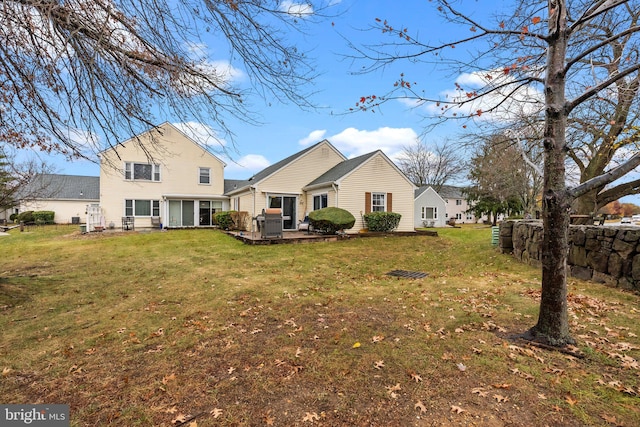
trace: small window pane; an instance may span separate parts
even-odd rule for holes
[[[154,181],[160,181],[160,165],[155,165],[154,172]]]
[[[135,200],[135,216],[151,216],[151,204],[149,200]]]
[[[134,163],[134,179],[138,180],[149,180],[149,182],[152,178],[152,165],[148,164],[140,164],[136,163],[135,165]]]
[[[158,200],[154,200],[152,201],[153,207],[153,216],[160,216],[160,201]]]
[[[127,162],[126,164],[125,162],[125,168],[124,173],[126,181],[127,180],[131,180],[132,178],[132,164]]]
[[[133,216],[133,200],[125,200],[125,216]]]
[[[208,168],[199,168],[199,183],[202,184],[210,184],[210,169]]]
[[[372,211],[380,211],[384,212],[385,210],[385,193],[373,193],[372,196]]]

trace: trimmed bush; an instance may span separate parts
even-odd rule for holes
[[[54,219],[55,213],[54,211],[35,211],[37,212],[33,212],[33,216],[35,224],[52,224],[54,223]]]
[[[26,212],[19,213],[17,217],[17,221],[19,222],[30,223],[35,221],[33,213],[35,212],[31,211],[24,211]]]
[[[332,207],[328,207],[322,209],[313,211],[309,213],[309,221],[313,229],[324,234],[334,234],[340,230],[349,229],[353,227],[355,223],[355,217],[349,212],[343,209]]]
[[[16,221],[17,217],[18,219],[18,214],[14,213],[12,213],[9,218],[12,222]]]
[[[364,215],[364,220],[369,231],[376,232],[390,232],[397,228],[401,219],[401,215],[397,213],[389,212],[372,212]]]
[[[213,216],[214,223],[222,229],[227,230],[233,229],[235,227],[234,216],[238,211],[222,211],[220,212],[216,212]]]

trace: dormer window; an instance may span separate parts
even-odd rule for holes
[[[125,180],[155,181],[159,182],[161,177],[160,172],[160,165],[156,164],[145,164],[141,163],[125,162],[124,174]]]

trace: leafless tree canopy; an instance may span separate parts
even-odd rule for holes
[[[428,145],[423,141],[416,141],[413,145],[405,147],[398,161],[398,166],[416,186],[431,185],[435,191],[439,192],[442,186],[458,179],[465,169],[465,165],[454,144],[448,143],[435,143]]]
[[[4,0],[0,6],[0,141],[18,147],[32,147],[74,155],[83,155],[87,146],[94,152],[122,141],[124,136],[136,135],[170,116],[173,120],[209,124],[218,137],[229,137],[232,133],[224,121],[233,116],[252,122],[251,96],[257,94],[268,102],[290,101],[303,106],[310,106],[303,88],[313,76],[313,67],[303,52],[287,42],[286,33],[318,17],[324,6],[318,2],[284,10],[278,1],[248,0]],[[243,85],[235,84],[233,78],[239,69],[249,81]],[[215,44],[216,58],[210,58],[204,41]]]
[[[640,26],[637,21],[640,0],[565,0],[519,1],[511,12],[489,23],[476,18],[474,12],[485,5],[488,9],[499,3],[438,0],[430,2],[452,27],[450,40],[433,37],[437,42],[422,39],[433,35],[379,19],[373,27],[392,39],[368,46],[354,46],[359,57],[368,61],[372,70],[401,60],[409,65],[422,64],[447,68],[453,73],[466,72],[470,83],[456,83],[456,95],[443,99],[431,97],[420,89],[409,69],[399,77],[393,89],[383,96],[371,96],[361,101],[359,108],[369,109],[395,98],[413,98],[420,105],[430,103],[441,108],[440,117],[451,118],[463,116],[481,123],[502,123],[510,128],[516,126],[518,116],[543,116],[542,146],[544,150],[542,206],[543,232],[542,291],[538,323],[527,332],[527,337],[560,346],[574,342],[569,331],[566,277],[568,245],[569,212],[574,200],[612,185],[640,165],[640,150],[630,150],[616,163],[612,163],[618,147],[629,147],[637,142],[637,129],[629,126],[637,99],[636,81],[640,72]],[[570,151],[582,150],[579,155],[570,155],[573,160],[591,170],[576,186],[567,186],[566,164]],[[591,148],[579,135],[599,139]],[[580,130],[580,117],[588,117]],[[602,168],[591,162],[596,157]]]

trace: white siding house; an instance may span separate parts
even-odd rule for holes
[[[447,205],[444,199],[430,186],[423,186],[415,190],[414,209],[414,224],[416,228],[425,227],[443,227],[446,225],[447,215],[446,209]]]

